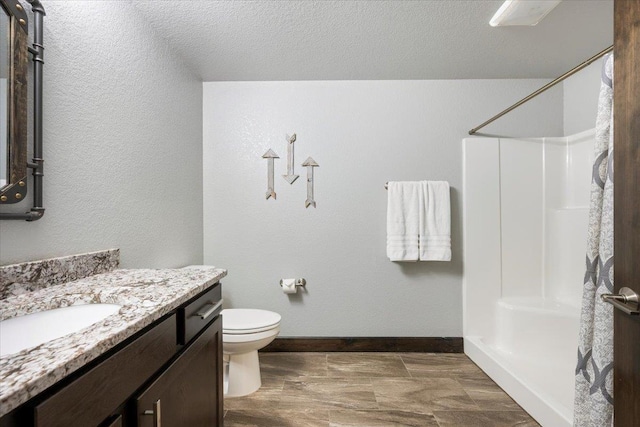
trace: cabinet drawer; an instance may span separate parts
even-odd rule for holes
[[[178,310],[178,343],[184,345],[190,341],[194,337],[221,312],[222,308],[221,287],[221,283],[216,283],[213,287],[197,298]]]
[[[95,426],[104,420],[142,384],[163,366],[176,353],[176,317],[172,315],[103,361],[74,381],[35,407],[35,420],[38,427],[69,426]]]

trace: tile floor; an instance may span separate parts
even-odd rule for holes
[[[259,391],[247,397],[225,399],[225,427],[246,426],[271,427],[323,427],[356,426],[360,427],[401,426],[437,427],[452,426],[508,427],[512,426],[527,427],[539,425],[470,360],[462,354],[394,353],[260,353],[263,386]]]

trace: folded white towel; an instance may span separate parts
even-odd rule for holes
[[[419,259],[422,261],[451,261],[451,246],[450,231],[451,225],[450,202],[450,188],[448,182],[444,181],[421,181],[421,189],[420,218],[419,231]]]
[[[387,256],[392,261],[417,261],[419,258],[419,234],[420,216],[419,212],[421,193],[421,184],[418,182],[388,182],[387,235]]]

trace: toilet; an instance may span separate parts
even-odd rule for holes
[[[225,309],[221,311],[223,327],[224,380],[224,397],[236,397],[245,396],[258,390],[261,385],[261,379],[258,354],[258,350],[264,347],[273,341],[279,333],[281,317],[278,313],[257,309]]]

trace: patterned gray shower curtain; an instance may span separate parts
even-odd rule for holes
[[[596,126],[595,157],[592,176],[587,253],[586,258],[586,272],[584,280],[582,306],[575,385],[574,427],[604,427],[612,425],[613,417],[613,307],[600,299],[600,294],[613,292],[613,110],[613,57],[610,53],[604,60]]]

